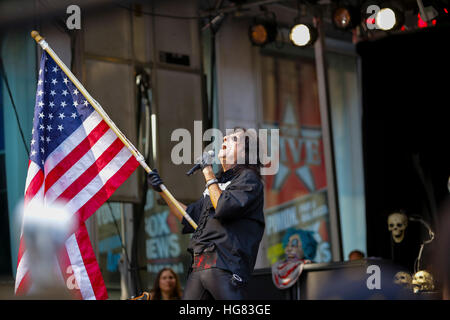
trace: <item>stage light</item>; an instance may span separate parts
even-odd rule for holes
[[[380,29],[385,30],[389,30],[393,28],[397,22],[395,14],[393,10],[389,8],[382,8],[377,14],[375,20],[376,24]]]
[[[273,21],[256,21],[249,27],[249,37],[252,43],[257,46],[263,46],[276,40],[277,32],[277,24]]]
[[[345,7],[339,7],[333,11],[332,19],[335,27],[339,29],[346,30],[356,27],[361,21],[361,16],[359,10],[354,7],[347,6]]]
[[[289,37],[291,42],[296,46],[306,46],[311,45],[316,41],[317,37],[317,32],[315,28],[311,25],[305,24],[295,24],[291,29]]]
[[[404,18],[403,14],[401,13],[397,10],[393,8],[386,7],[381,9],[377,12],[377,13],[375,17],[375,23],[378,29],[380,29],[386,31],[392,30],[396,30],[401,28],[403,24]]]

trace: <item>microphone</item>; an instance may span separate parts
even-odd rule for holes
[[[186,173],[187,176],[189,176],[191,175],[202,167],[203,164],[203,160],[205,157],[209,157],[213,158],[215,154],[213,150],[210,150],[210,151],[203,153],[202,157],[200,158],[199,159],[200,162],[196,164],[187,172]]]

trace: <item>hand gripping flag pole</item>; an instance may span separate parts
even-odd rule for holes
[[[31,35],[38,44],[51,56],[61,69],[70,79],[77,88],[113,131],[129,150],[148,174],[152,171],[145,161],[144,158],[135,147],[117,127],[100,105],[88,92],[73,74],[71,71],[62,61],[50,47],[43,37],[36,31],[32,31]],[[163,193],[179,212],[190,224],[196,230],[197,225],[181,206],[178,202],[168,190],[165,185],[161,184],[160,187]]]

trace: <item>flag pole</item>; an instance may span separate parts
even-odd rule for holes
[[[43,37],[36,31],[32,31],[31,34],[32,38],[49,54],[61,69],[69,78],[97,112],[114,132],[118,137],[130,151],[139,163],[148,174],[152,171],[145,161],[143,156],[118,128],[103,109],[99,103],[92,97],[71,71],[50,47]],[[163,183],[160,187],[163,193],[171,203],[175,206],[178,211],[190,224],[196,230],[197,225],[168,190]]]

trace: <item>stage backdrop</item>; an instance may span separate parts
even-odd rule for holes
[[[410,33],[404,32],[374,41],[358,43],[357,49],[362,62],[363,114],[363,148],[364,152],[367,232],[367,247],[369,256],[379,256],[391,258],[391,243],[387,225],[387,215],[402,208],[408,216],[419,215],[435,229],[441,219],[438,209],[444,198],[448,196],[447,183],[450,175],[448,107],[448,75],[450,74],[448,38],[450,29],[441,27],[431,27]],[[412,235],[416,240],[421,236],[428,237],[424,228],[418,228],[419,235]],[[407,264],[411,268],[419,248],[410,248],[415,253]],[[423,255],[429,254],[428,245]]]
[[[139,249],[140,265],[146,269],[140,273],[144,290],[149,290],[152,288],[158,272],[163,268],[168,267],[174,270],[177,274],[180,280],[181,286],[184,287],[186,281],[188,269],[191,262],[191,257],[187,249],[191,234],[181,234],[182,226],[174,214],[170,213],[168,206],[157,201],[159,195],[149,188],[147,194],[147,199],[144,218],[142,222],[143,234],[142,240],[138,245]]]
[[[327,262],[332,260],[329,238],[329,213],[327,199],[327,189],[317,86],[315,64],[313,59],[296,57],[292,59],[278,56],[262,56],[263,121],[266,128],[280,128],[280,147],[279,170],[276,175],[266,177],[265,184],[265,244],[267,263],[271,265],[284,257],[284,249],[282,243],[283,237],[289,229],[300,229],[312,231],[317,244],[316,254],[313,260],[317,262]]]

